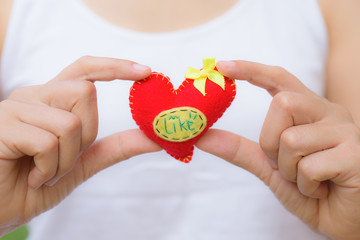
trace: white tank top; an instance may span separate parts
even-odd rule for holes
[[[193,28],[167,33],[154,34],[131,31],[111,24],[94,14],[79,0],[15,0],[1,61],[1,78],[4,97],[20,86],[45,83],[51,79],[62,69],[83,55],[103,56],[128,59],[151,66],[154,71],[161,72],[170,77],[175,87],[180,85],[189,66],[201,68],[203,57],[214,57],[218,60],[241,59],[282,66],[302,80],[304,84],[319,94],[324,94],[324,68],[327,51],[327,39],[326,28],[316,0],[241,0],[230,10],[221,16],[209,22]],[[193,160],[188,165],[175,160],[164,152],[147,154],[128,160],[101,172],[76,189],[70,196],[55,208],[38,217],[30,225],[30,240],[85,239],[174,240],[228,240],[249,239],[254,240],[323,239],[302,223],[298,218],[287,212],[263,183],[247,172],[211,155],[195,150]],[[257,141],[271,98],[265,90],[237,81],[237,95],[232,105],[214,127],[231,131]],[[99,107],[99,138],[121,130],[137,127],[130,114],[128,99],[131,81],[115,81],[104,83],[97,83]]]

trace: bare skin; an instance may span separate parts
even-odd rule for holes
[[[11,11],[12,4],[12,0],[5,0],[1,3],[0,12],[0,56],[1,56],[5,38],[6,32]],[[2,99],[1,82],[0,84],[0,100]]]
[[[219,16],[227,11],[236,4],[239,0],[229,0],[225,1],[217,0],[199,0],[195,1],[191,0],[155,0],[151,1],[141,0],[126,1],[110,0],[101,1],[93,0],[83,0],[84,3],[97,14],[108,21],[116,25],[137,31],[146,32],[165,32],[189,28],[196,26],[209,21]]]
[[[209,131],[197,144],[200,149],[207,151],[251,172],[265,182],[288,210],[296,215],[315,230],[335,239],[356,239],[360,234],[359,212],[360,190],[360,111],[358,104],[360,100],[360,69],[357,65],[360,61],[360,28],[360,2],[356,0],[319,0],[328,29],[330,42],[327,69],[326,99],[318,96],[302,85],[299,80],[282,68],[242,61],[221,62],[217,64],[218,69],[226,75],[235,79],[247,80],[254,85],[267,89],[273,97],[258,144],[231,133],[218,130]],[[91,58],[82,59],[70,66],[47,84],[24,88],[16,91],[0,105],[3,115],[0,126],[14,125],[18,130],[22,127],[37,132],[31,136],[48,137],[51,144],[44,146],[24,141],[20,138],[9,138],[10,134],[6,135],[6,128],[2,129],[0,138],[4,144],[0,146],[0,196],[7,196],[0,201],[0,206],[7,206],[5,215],[0,216],[0,235],[15,228],[55,205],[65,197],[80,183],[98,171],[115,163],[137,154],[159,150],[158,146],[150,142],[138,131],[119,133],[92,144],[96,135],[97,115],[88,114],[80,109],[94,108],[94,89],[92,84],[94,80],[110,81],[108,72],[124,78],[136,80],[149,74],[150,68],[134,68],[134,63],[124,60]],[[190,1],[104,0],[84,0],[85,4],[97,14],[112,23],[135,31],[164,32],[193,27],[215,18],[230,9],[237,1],[208,0]],[[0,10],[0,44],[3,43],[12,0],[3,0]],[[23,112],[30,107],[34,111],[53,112],[59,121],[43,122]],[[79,87],[64,91],[60,97],[52,91],[60,86],[64,89],[70,89],[69,84]],[[149,17],[147,13],[155,6],[163,6],[156,9],[158,15]],[[189,3],[192,7],[187,15],[180,14]],[[142,141],[144,148],[138,149],[132,143]],[[126,145],[121,139],[133,139]],[[97,159],[108,158],[103,165]],[[26,126],[22,126],[18,119],[25,120]],[[58,99],[69,99],[68,104]],[[78,107],[73,106],[74,101],[79,103]],[[51,201],[43,202],[44,196]],[[100,64],[102,70],[95,68]]]

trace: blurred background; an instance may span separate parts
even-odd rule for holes
[[[27,238],[28,234],[28,230],[26,226],[23,226],[8,234],[2,237],[0,237],[0,240],[25,240]]]

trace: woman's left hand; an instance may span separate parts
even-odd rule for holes
[[[262,129],[259,144],[229,132],[218,130],[211,130],[202,137],[197,144],[198,148],[220,157],[232,163],[249,171],[258,177],[269,187],[284,206],[311,227],[330,237],[338,239],[359,239],[360,233],[360,131],[354,122],[349,112],[343,107],[317,95],[307,88],[293,75],[281,68],[243,61],[233,61],[231,62],[219,62],[217,66],[218,70],[228,77],[247,81],[268,91],[273,97],[269,110]]]

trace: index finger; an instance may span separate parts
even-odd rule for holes
[[[146,78],[151,72],[151,68],[147,66],[139,64],[135,62],[127,60],[112,58],[100,57],[84,56],[79,59],[70,65],[58,74],[52,81],[73,80],[85,80],[94,82],[95,81],[110,81],[115,79],[134,80],[140,80]]]
[[[236,60],[232,61],[219,61],[216,66],[219,71],[226,76],[233,79],[245,80],[254,85],[261,87],[265,89],[273,96],[282,91],[295,92],[304,94],[309,95],[309,94],[313,95],[314,93],[306,87],[293,75],[281,67],[268,65],[252,62],[240,60]]]

